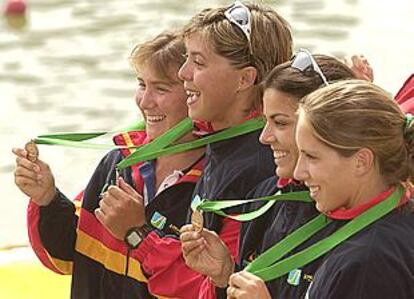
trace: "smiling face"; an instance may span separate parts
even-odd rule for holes
[[[231,66],[229,60],[215,53],[201,37],[199,34],[191,34],[185,41],[188,56],[186,61],[179,71],[179,77],[185,82],[184,85],[188,95],[187,103],[190,117],[195,119],[212,122],[214,127],[221,127],[220,124],[228,122],[232,115],[232,106],[235,100],[240,78],[240,71]]]
[[[266,118],[266,123],[259,140],[264,144],[270,145],[273,151],[275,164],[277,165],[276,174],[281,178],[292,178],[294,169],[298,158],[298,152],[295,140],[295,128],[297,120],[297,115],[295,114],[298,106],[298,102],[299,101],[285,93],[272,88],[270,88],[265,90],[263,98],[263,113]]]
[[[139,72],[138,79],[138,87],[136,93],[136,103],[143,114],[146,122],[146,131],[150,140],[153,140],[177,124],[186,117],[187,117],[188,113],[186,102],[186,94],[182,83],[178,79],[174,81],[162,78],[154,72],[150,65],[142,67]],[[172,78],[176,77],[172,69]]]
[[[358,197],[358,191],[361,187],[361,181],[358,174],[356,154],[349,157],[342,156],[337,151],[323,143],[315,137],[314,131],[302,113],[300,113],[296,130],[296,141],[300,154],[294,174],[295,179],[302,181],[309,188],[311,197],[316,201],[316,206],[319,211],[325,213],[341,208],[348,208],[352,206],[356,197]]]

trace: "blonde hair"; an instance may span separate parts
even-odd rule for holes
[[[184,42],[182,38],[181,32],[175,31],[168,31],[160,34],[154,38],[141,44],[136,45],[132,51],[129,59],[131,64],[135,69],[139,73],[143,67],[150,67],[155,73],[159,77],[163,80],[180,82],[178,78],[178,70],[185,61],[185,55],[186,51]]]
[[[193,17],[183,30],[183,34],[186,39],[193,34],[200,34],[205,41],[209,44],[215,53],[228,59],[233,66],[240,69],[247,66],[252,66],[256,68],[257,72],[256,83],[260,83],[272,68],[290,59],[292,55],[292,38],[289,24],[272,8],[257,4],[245,4],[251,12],[251,55],[248,40],[240,28],[230,22],[225,16],[224,12],[229,8],[229,6],[212,9],[205,9]],[[257,93],[257,97],[261,97],[261,93]]]
[[[382,176],[391,186],[400,182],[411,181],[414,173],[413,161],[414,145],[414,127],[412,123],[406,126],[405,115],[390,95],[379,87],[367,81],[353,80],[348,80],[335,83],[315,91],[302,99],[299,110],[313,130],[315,135],[318,139],[344,156],[350,156],[361,148],[369,148],[374,154],[376,163]]]

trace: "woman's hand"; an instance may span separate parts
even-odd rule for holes
[[[27,151],[20,148],[13,148],[12,151],[16,156],[16,166],[14,174],[15,178],[15,183],[22,192],[31,198],[31,200],[40,206],[46,206],[54,199],[56,192],[54,177],[48,164],[39,159],[37,159],[34,163],[27,159]]]
[[[230,276],[229,282],[229,286],[227,289],[227,299],[271,299],[271,296],[267,287],[263,280],[256,276],[246,271],[241,271]]]
[[[354,55],[349,58],[345,58],[345,63],[354,73],[357,79],[365,80],[371,82],[373,82],[374,78],[373,70],[368,61],[363,55]]]
[[[188,266],[201,274],[209,276],[217,286],[223,287],[227,286],[228,279],[234,268],[234,263],[228,248],[215,232],[205,229],[200,232],[195,230],[191,224],[182,227],[180,237],[182,244],[182,250],[185,261]]]
[[[95,215],[100,223],[116,238],[120,240],[124,240],[126,234],[129,229],[133,227],[142,227],[145,223],[145,210],[142,196],[138,194],[138,193],[133,187],[126,183],[121,176],[118,181],[118,186],[110,186],[103,196],[99,203],[99,207],[95,211]]]

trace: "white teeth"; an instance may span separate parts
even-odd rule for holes
[[[165,119],[166,117],[167,116],[159,115],[161,116],[157,115],[153,115],[155,116],[147,116],[147,121],[150,122],[159,122]]]
[[[277,160],[278,159],[282,158],[288,155],[288,152],[284,151],[274,151],[274,156]]]
[[[320,187],[318,186],[309,186],[309,191],[312,193],[314,193],[320,190]]]
[[[196,101],[196,100],[201,94],[201,93],[197,91],[193,91],[187,90],[186,92],[188,97],[187,100],[187,104],[189,105]]]
[[[186,92],[187,96],[191,97],[196,96],[200,96],[201,94],[200,92],[196,91],[191,91],[187,90]]]

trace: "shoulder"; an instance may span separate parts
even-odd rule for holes
[[[412,214],[394,212],[340,245],[330,253],[317,271],[312,285],[309,290],[309,298],[372,298],[382,294],[382,298],[414,298],[414,286],[412,279],[414,272],[414,241],[412,237],[414,233],[414,224]]]

